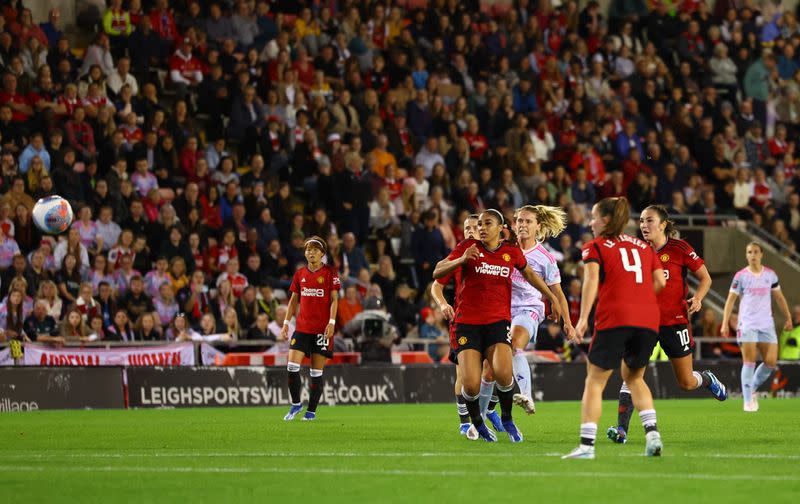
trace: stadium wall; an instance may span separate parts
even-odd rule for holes
[[[105,409],[203,407],[257,407],[289,405],[285,369],[276,367],[182,367],[0,368],[0,413],[49,409]],[[322,398],[323,405],[338,405],[451,402],[453,398],[453,367],[448,365],[370,366],[331,366],[325,369],[325,386]],[[580,400],[585,378],[585,366],[581,364],[547,364],[533,366],[534,391],[537,401]],[[646,379],[657,399],[706,397],[681,391],[677,385],[669,362],[650,363]],[[800,363],[781,363],[779,371],[771,382],[762,387],[761,392],[779,397],[796,397],[800,392]],[[740,396],[739,381],[740,363],[736,361],[712,363],[702,366],[711,370],[727,385],[732,396]],[[622,381],[616,372],[606,389],[605,399],[615,399]]]

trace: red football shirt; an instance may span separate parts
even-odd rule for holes
[[[646,242],[634,237],[624,234],[614,238],[597,238],[585,244],[582,250],[583,263],[595,262],[600,264],[600,281],[595,318],[595,329],[600,330],[624,327],[648,328],[658,332],[659,324],[659,310],[653,285],[652,272],[662,267],[652,247]]]
[[[32,105],[27,96],[19,93],[12,95],[4,91],[0,91],[0,104],[14,103],[20,105]],[[30,116],[20,111],[12,110],[12,121],[17,122],[23,122],[28,120]]]
[[[683,240],[670,238],[662,248],[655,252],[665,273],[666,279],[666,286],[657,296],[660,312],[660,326],[666,326],[684,324],[688,324],[688,306],[687,302],[688,288],[686,281],[687,270],[694,272],[704,266],[704,261],[700,258],[689,244]]]
[[[473,244],[477,246],[481,257],[469,261],[461,267],[460,297],[455,318],[457,323],[480,325],[490,324],[502,320],[511,320],[510,311],[512,282],[511,278],[512,268],[524,270],[527,265],[527,260],[518,246],[503,242],[493,251],[488,250],[479,240],[470,239],[462,242],[449,255],[450,260],[458,258]]]
[[[322,334],[328,324],[330,313],[331,293],[339,290],[341,284],[336,269],[329,265],[323,265],[318,271],[312,271],[306,266],[296,271],[290,288],[291,292],[299,295],[299,311],[296,322],[296,331],[309,334]]]

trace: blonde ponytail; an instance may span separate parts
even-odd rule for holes
[[[515,220],[521,212],[528,212],[533,214],[536,218],[539,227],[539,231],[535,237],[537,241],[542,241],[548,238],[554,238],[560,235],[567,225],[567,215],[563,208],[543,205],[525,205],[516,210],[513,216]]]

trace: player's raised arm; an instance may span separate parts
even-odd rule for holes
[[[460,256],[453,257],[454,253],[460,252],[458,246],[449,257],[438,262],[433,273],[433,279],[438,279],[443,277],[470,260],[479,259],[479,252],[477,247],[474,243],[466,248]]]

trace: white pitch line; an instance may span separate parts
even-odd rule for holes
[[[60,452],[55,451],[39,452],[0,452],[0,457],[18,459],[59,459],[82,458],[109,459],[136,458],[193,458],[197,457],[216,458],[364,458],[390,458],[413,457],[429,458],[442,457],[447,458],[477,455],[484,457],[512,458],[537,457],[553,458],[562,456],[564,453],[548,452],[527,452],[514,450],[497,453],[489,451],[477,452],[473,451],[465,452],[168,452],[134,452],[116,453],[94,452]],[[800,455],[782,454],[748,454],[726,453],[667,453],[670,458],[756,459],[773,460],[800,460]],[[641,458],[645,455],[638,452],[614,453],[610,450],[603,453],[611,457]]]
[[[95,473],[99,472],[116,473],[160,473],[203,474],[312,474],[389,476],[479,477],[565,477],[614,478],[619,477],[619,472],[565,471],[556,472],[538,471],[462,471],[458,470],[441,471],[394,469],[348,469],[324,468],[298,468],[276,467],[256,468],[198,467],[128,466],[66,466],[53,469],[39,466],[27,466],[9,465],[0,467],[1,472],[78,472]],[[663,479],[698,480],[709,481],[786,481],[791,482],[800,481],[800,476],[784,475],[721,474],[717,475],[689,473],[676,474],[653,472],[625,472],[625,478],[648,479],[658,478]]]

